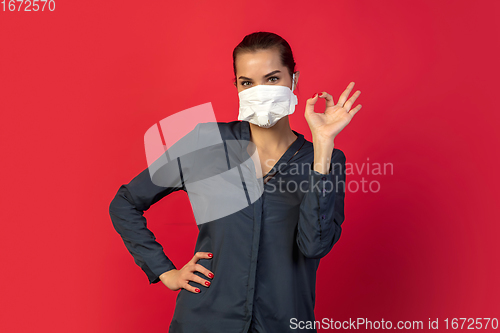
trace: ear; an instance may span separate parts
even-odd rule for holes
[[[296,88],[300,74],[300,72],[298,71],[296,72],[295,73],[295,85],[294,90],[296,90]]]

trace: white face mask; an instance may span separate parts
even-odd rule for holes
[[[293,92],[295,74],[293,74],[292,85],[292,89],[285,86],[273,85],[258,85],[239,92],[239,113],[238,120],[244,120],[264,128],[272,127],[280,119],[287,115],[293,114],[298,103],[298,98]]]

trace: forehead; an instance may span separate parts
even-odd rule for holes
[[[282,66],[278,50],[274,49],[268,50],[259,50],[255,52],[250,52],[240,53],[236,58],[235,64],[238,77],[240,75],[248,77],[264,75],[274,70],[278,69],[282,70],[285,66]]]

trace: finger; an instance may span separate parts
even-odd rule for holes
[[[320,95],[321,98],[325,98],[326,102],[326,107],[331,107],[335,106],[334,99],[333,101],[333,96],[325,92],[322,92]]]
[[[350,114],[353,116],[361,109],[362,105],[360,104],[353,109],[348,112]]]
[[[202,254],[200,252],[196,252],[192,258],[189,262],[189,263],[194,264],[200,259],[202,258]]]
[[[361,92],[359,90],[355,92],[351,98],[350,98],[344,103],[343,107],[349,112],[349,111],[351,107],[359,96]]]
[[[214,277],[214,273],[209,270],[205,267],[199,264],[195,264],[195,268],[194,270],[199,272],[212,279]]]
[[[191,277],[190,276],[190,280],[206,287],[209,287],[211,283],[211,282],[205,279],[204,279],[197,275],[193,273]]]
[[[314,97],[309,98],[306,102],[305,113],[306,118],[309,114],[314,113],[314,106],[318,100],[318,93],[316,93],[312,96]]]
[[[346,102],[347,98],[352,90],[354,86],[354,82],[351,82],[347,87],[345,91],[343,92],[339,98],[338,105],[340,105],[342,108],[345,102]]]
[[[213,254],[210,252],[196,252],[192,259],[191,258],[190,262],[195,263],[200,259],[209,259],[213,258]]]
[[[200,289],[192,286],[188,283],[186,281],[186,284],[182,287],[185,289],[191,292],[196,293],[200,293],[201,291]]]

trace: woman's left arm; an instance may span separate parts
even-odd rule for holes
[[[359,90],[355,92],[351,98],[347,99],[354,86],[352,81],[341,95],[337,104],[335,104],[331,95],[325,92],[315,95],[306,101],[305,116],[312,132],[314,151],[314,162],[311,167],[309,176],[310,186],[301,203],[297,237],[297,243],[304,256],[311,258],[321,258],[327,254],[340,237],[341,231],[341,225],[344,219],[345,173],[345,156],[342,151],[334,148],[334,139],[352,119],[355,114],[361,109],[361,104],[350,110],[353,104],[360,94]],[[326,99],[325,113],[315,113],[314,108],[318,96]]]
[[[342,231],[341,226],[344,220],[344,206],[346,170],[345,165],[346,158],[343,152],[338,149],[334,149],[331,156],[331,162],[328,166],[332,171],[328,174],[319,173],[311,167],[309,170],[309,190],[305,194],[301,203],[297,231],[296,241],[299,248],[303,255],[309,258],[321,258],[327,255],[334,245],[339,239]]]

